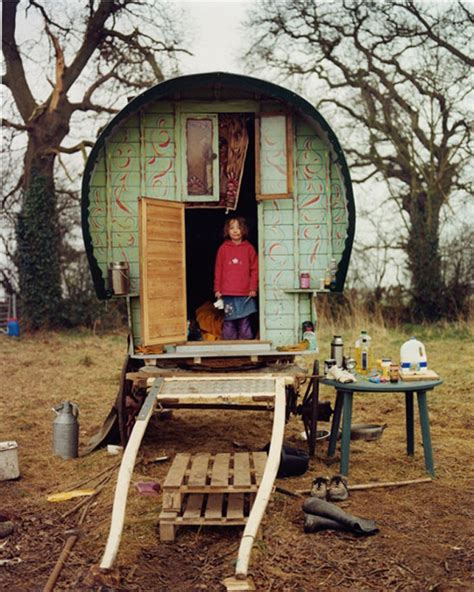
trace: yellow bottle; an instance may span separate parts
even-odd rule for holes
[[[370,344],[371,338],[368,334],[364,329],[355,343],[355,351],[356,369],[359,374],[367,374],[370,369]]]

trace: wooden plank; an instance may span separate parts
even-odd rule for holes
[[[193,457],[191,467],[189,473],[187,485],[189,489],[196,487],[202,487],[206,485],[210,454],[199,454]]]
[[[206,521],[208,520],[222,518],[222,513],[224,493],[218,493],[216,494],[209,494],[205,511],[205,517]]]
[[[220,453],[215,456],[211,477],[211,482],[210,484],[211,488],[224,487],[228,485],[229,481],[229,477],[230,453]]]
[[[204,494],[190,494],[187,499],[186,507],[182,517],[185,519],[192,520],[200,518],[201,514],[202,507],[204,499]]]
[[[181,509],[182,496],[181,492],[177,491],[170,492],[164,489],[162,497],[162,506],[163,510],[169,512],[173,512],[175,516]]]
[[[255,471],[256,484],[259,485],[261,482],[263,474],[267,460],[267,452],[253,452],[252,454]]]
[[[270,351],[271,347],[271,342],[267,341],[266,342],[258,341],[249,341],[243,340],[240,342],[230,341],[227,343],[220,341],[216,341],[211,343],[201,342],[182,344],[175,349],[179,353],[189,353],[194,352],[200,354],[203,352],[212,352],[218,355],[222,351],[234,351],[237,353],[241,351],[250,351],[255,352],[266,351]]]
[[[244,504],[244,493],[233,493],[228,495],[227,518],[230,519],[244,519],[244,510],[243,512]]]
[[[234,487],[248,487],[251,485],[250,472],[250,461],[248,453],[236,453],[234,457]]]
[[[162,488],[179,488],[183,484],[184,478],[185,473],[189,463],[190,458],[190,454],[177,454],[169,470]]]
[[[231,519],[224,517],[207,519],[203,516],[199,517],[192,517],[178,516],[172,520],[164,518],[161,522],[164,524],[172,524],[176,526],[189,526],[193,525],[212,526],[240,526],[246,524],[247,520],[246,516]]]
[[[433,370],[428,369],[423,372],[422,371],[416,372],[399,372],[399,379],[406,382],[415,381],[424,381],[435,380],[439,379],[439,375]]]

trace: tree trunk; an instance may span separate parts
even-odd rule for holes
[[[413,316],[415,321],[435,321],[442,317],[444,306],[444,294],[439,246],[439,206],[433,198],[429,199],[425,194],[420,194],[411,201],[408,213],[411,221],[406,249],[408,260],[408,266],[412,276],[411,286],[412,296]]]
[[[54,153],[45,158],[44,152],[40,158],[30,158],[25,173],[26,180],[21,209],[18,216],[16,229],[17,245],[17,262],[19,274],[20,297],[22,322],[26,328],[31,330],[52,328],[60,323],[61,289],[60,260],[60,234],[53,174],[54,162]]]

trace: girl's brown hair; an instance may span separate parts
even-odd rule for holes
[[[230,238],[229,231],[230,226],[231,222],[236,221],[238,222],[242,235],[242,239],[246,239],[248,235],[248,227],[245,218],[238,216],[232,216],[226,220],[223,231],[224,238],[226,239]]]

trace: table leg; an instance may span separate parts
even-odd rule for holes
[[[309,435],[308,442],[309,452],[309,456],[314,457],[315,453],[316,440],[317,436],[318,409],[319,403],[319,361],[315,360],[313,367],[312,390],[311,403],[311,411]]]
[[[352,403],[353,397],[352,392],[345,391],[343,394],[343,422],[342,427],[341,452],[340,473],[345,476],[348,476],[349,472],[349,460],[350,446],[351,432],[352,410]]]
[[[414,456],[415,445],[414,436],[414,420],[413,397],[413,392],[405,392],[406,429],[407,451],[407,456]]]
[[[337,441],[340,423],[341,415],[343,403],[343,394],[341,391],[337,391],[334,411],[329,441],[327,457],[334,456],[336,448]]]
[[[418,391],[417,394],[418,404],[420,420],[424,453],[425,465],[427,472],[431,474],[434,478],[435,474],[432,448],[429,420],[426,391]]]

